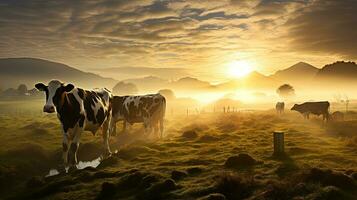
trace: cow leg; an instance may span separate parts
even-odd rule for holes
[[[74,167],[75,169],[77,162],[78,164],[77,153],[80,141],[80,138],[84,128],[77,126],[74,131],[73,134],[73,140],[70,146],[69,153],[69,163],[70,167]]]
[[[159,125],[158,124],[159,122],[158,121],[153,123],[154,129],[154,135],[157,137],[159,137],[158,133],[159,135]]]
[[[70,141],[68,137],[68,134],[67,133],[63,133],[62,151],[63,164],[63,168],[61,167],[60,171],[63,172],[61,171],[65,172],[66,170],[67,165],[68,167],[68,152],[70,145],[71,142]]]
[[[164,127],[164,123],[163,125],[164,121],[165,120],[161,119],[159,120],[160,126],[160,136],[161,140],[163,137]]]
[[[327,123],[329,120],[329,114],[328,113],[326,114],[327,113],[323,114],[323,120],[326,120]]]
[[[109,127],[111,130],[111,136],[116,136],[117,132],[116,131],[116,123],[112,121],[111,121],[110,125],[111,124]]]
[[[150,128],[149,120],[146,118],[144,118],[143,121],[145,132],[146,137],[148,135],[149,135],[150,132],[149,131],[151,127]]]
[[[122,132],[125,133],[126,133],[126,130],[128,123],[125,119],[123,122],[123,128]]]
[[[63,136],[63,141],[62,145],[63,149],[63,157],[64,165],[67,166],[68,164],[68,154],[70,142],[66,133],[64,133]]]
[[[111,154],[109,143],[110,135],[109,123],[108,120],[106,120],[103,125],[103,130],[102,128],[103,133],[102,131],[104,145],[105,151],[104,155],[107,156]]]

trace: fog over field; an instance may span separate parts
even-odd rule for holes
[[[351,0],[199,0],[141,0],[55,1],[5,0],[0,2],[0,199],[59,199],[77,200],[81,199],[180,200],[357,200],[357,16],[357,1]]]

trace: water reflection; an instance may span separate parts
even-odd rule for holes
[[[77,169],[83,169],[87,167],[91,167],[96,168],[100,163],[102,159],[100,158],[102,157],[99,157],[91,161],[81,161],[76,165]],[[50,169],[49,173],[46,176],[46,177],[58,175],[59,173],[60,172],[56,169]],[[68,167],[66,167],[66,174],[68,171]]]

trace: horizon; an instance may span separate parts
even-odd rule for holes
[[[330,65],[339,62],[351,62],[355,63],[355,61],[345,60],[337,60],[330,63],[326,63],[319,67],[315,66],[310,63],[303,61],[298,61],[294,64],[277,69],[269,74],[266,74],[257,70],[252,70],[248,73],[243,76],[234,77],[236,76],[226,77],[218,81],[202,79],[200,79],[199,75],[193,75],[187,74],[174,79],[168,77],[167,79],[153,74],[149,74],[141,76],[133,76],[130,78],[125,79],[121,79],[113,75],[111,76],[104,76],[98,71],[105,70],[128,69],[160,69],[185,70],[189,70],[189,68],[170,68],[166,67],[134,66],[109,67],[107,68],[94,68],[84,69],[80,67],[71,65],[67,63],[54,60],[44,59],[46,58],[32,57],[0,57],[0,59],[31,59],[47,61],[54,63],[62,64],[75,69],[85,72],[87,72],[99,75],[105,78],[111,78],[120,81],[131,79],[150,77],[155,77],[171,81],[175,81],[186,77],[190,78],[194,78],[205,81],[209,82],[214,85],[220,83],[224,83],[225,81],[237,79],[242,79],[254,72],[262,75],[267,77],[271,77],[280,71],[286,70],[296,65],[301,64],[307,64],[319,70],[320,70],[327,65]]]

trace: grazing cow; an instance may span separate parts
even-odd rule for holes
[[[282,114],[284,111],[285,107],[285,103],[283,102],[277,102],[276,106],[276,110],[278,114]]]
[[[149,95],[133,96],[113,96],[113,103],[112,122],[110,126],[114,134],[116,131],[116,122],[123,120],[123,131],[125,132],[127,124],[139,123],[143,123],[145,128],[145,133],[151,133],[153,126],[156,134],[158,130],[158,124],[160,124],[160,129],[161,137],[162,139],[164,126],[163,125],[166,107],[166,101],[165,97],[160,94],[147,94]]]
[[[318,116],[323,115],[323,120],[329,121],[329,111],[330,103],[327,101],[323,101],[321,102],[306,102],[302,104],[298,105],[299,104],[295,104],[291,109],[299,112],[302,114],[303,114],[304,118],[309,119],[309,115],[312,114],[316,115]]]
[[[344,121],[344,113],[340,112],[341,111],[337,111],[333,113],[332,112],[331,116],[330,116],[333,121]]]
[[[46,93],[46,103],[44,106],[43,111],[49,113],[57,112],[57,116],[61,123],[63,134],[63,153],[64,165],[67,166],[74,167],[77,162],[77,152],[80,140],[81,134],[84,130],[91,131],[94,135],[98,129],[102,127],[104,143],[106,149],[106,154],[110,154],[109,140],[110,134],[109,124],[111,119],[111,104],[112,96],[111,92],[106,89],[100,89],[93,91],[84,90],[80,88],[76,88],[71,84],[65,84],[57,80],[51,80],[46,87],[46,85],[42,83],[37,83],[35,86],[37,89]]]

